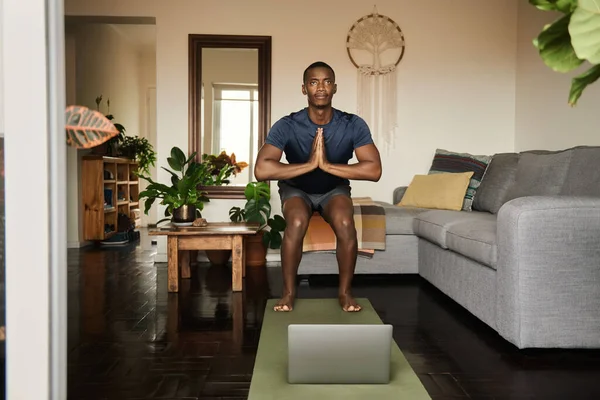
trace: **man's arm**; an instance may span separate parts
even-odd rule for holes
[[[374,144],[369,144],[356,148],[355,151],[358,162],[350,165],[342,164],[333,164],[328,162],[326,158],[323,143],[319,167],[324,171],[342,178],[354,180],[367,180],[377,182],[380,178],[382,173],[382,169],[379,151]]]
[[[257,156],[256,165],[254,171],[254,175],[258,181],[291,179],[297,176],[305,174],[317,168],[318,164],[315,149],[318,141],[315,139],[311,156],[307,163],[297,164],[286,164],[280,162],[283,152],[275,146],[268,144],[263,145]]]

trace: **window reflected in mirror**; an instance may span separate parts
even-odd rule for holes
[[[234,153],[237,161],[246,161],[250,165],[236,176],[232,176],[230,186],[244,186],[253,179],[254,174],[253,170],[255,157],[258,151],[260,137],[259,126],[258,49],[231,48],[202,48],[202,90],[201,109],[203,122],[202,127],[202,143],[204,152],[217,155],[224,151],[230,155]]]

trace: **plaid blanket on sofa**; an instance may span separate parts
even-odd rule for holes
[[[385,250],[385,238],[386,232],[385,211],[383,207],[374,203],[370,197],[352,197],[354,208],[354,220],[357,233],[359,255],[371,258],[376,250]],[[336,238],[332,229],[326,221],[316,212],[311,218],[308,229],[303,242],[303,252],[313,252],[317,251],[326,252],[335,252],[336,246]]]

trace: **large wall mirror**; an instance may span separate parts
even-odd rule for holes
[[[246,161],[249,166],[231,180],[230,185],[222,186],[203,187],[210,198],[244,199],[243,192],[246,184],[254,179],[254,166],[257,153],[264,142],[270,126],[271,66],[271,36],[215,35],[189,34],[189,153],[197,152],[197,160],[200,161],[202,154],[218,154],[224,151],[228,154],[235,153],[237,161]]]

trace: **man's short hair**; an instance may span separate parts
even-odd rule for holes
[[[335,73],[332,67],[330,66],[326,63],[321,61],[317,61],[308,66],[305,70],[303,74],[303,83],[307,83],[306,82],[308,71],[314,68],[323,67],[328,69],[332,72],[334,81],[335,81]]]

